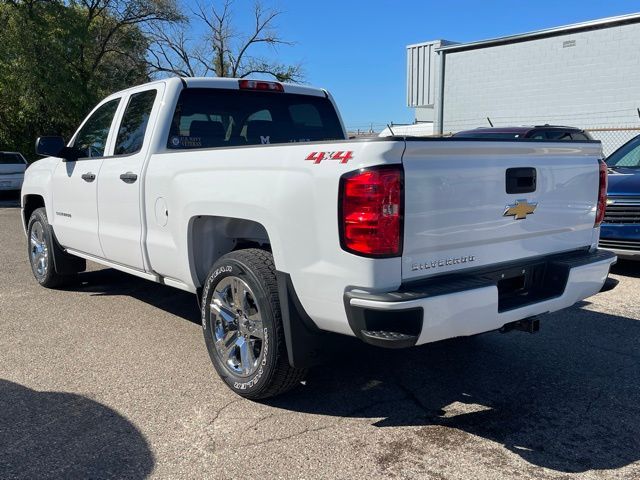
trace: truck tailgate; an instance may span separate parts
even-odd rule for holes
[[[402,280],[413,280],[466,268],[480,267],[548,254],[574,250],[592,245],[595,240],[594,225],[598,193],[598,160],[602,158],[600,142],[524,142],[408,140],[403,157],[405,176],[405,215],[402,266]],[[532,176],[536,176],[533,185],[529,185]]]

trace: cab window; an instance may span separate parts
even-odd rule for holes
[[[120,99],[115,99],[107,102],[98,108],[84,124],[76,136],[73,145],[73,147],[79,150],[80,158],[92,158],[104,156],[104,152],[106,145],[108,136]]]
[[[145,136],[148,122],[155,101],[157,90],[150,90],[131,95],[124,113],[118,132],[114,153],[116,155],[127,155],[136,153],[141,150]]]

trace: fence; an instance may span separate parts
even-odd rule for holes
[[[640,126],[634,126],[632,127],[616,127],[594,128],[585,129],[593,138],[602,142],[604,155],[608,155],[632,138],[640,134]]]
[[[593,138],[602,142],[603,152],[607,156],[619,147],[635,136],[640,135],[640,126],[627,126],[625,127],[597,127],[585,129]],[[351,137],[369,137],[377,135],[375,127],[365,130],[352,129],[349,133]],[[429,135],[432,136],[441,136],[446,137],[452,135],[452,132],[441,135]]]

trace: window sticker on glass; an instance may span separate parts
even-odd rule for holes
[[[172,136],[170,140],[170,146],[174,148],[202,148],[203,144],[202,137],[188,136],[184,136]]]

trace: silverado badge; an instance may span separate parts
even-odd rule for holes
[[[516,200],[515,204],[512,205],[508,205],[505,207],[504,216],[513,216],[517,220],[526,219],[528,214],[533,214],[537,206],[537,203],[530,203],[526,200]]]

